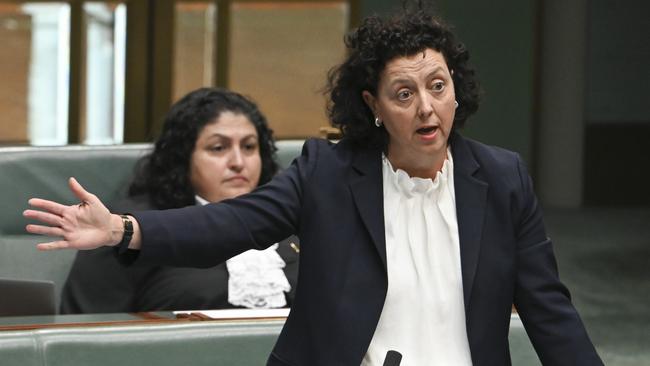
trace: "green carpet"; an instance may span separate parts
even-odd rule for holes
[[[571,291],[574,304],[580,313],[604,363],[609,366],[650,366],[650,209],[592,209],[574,210],[546,209],[545,216],[548,234],[553,240],[561,278]]]

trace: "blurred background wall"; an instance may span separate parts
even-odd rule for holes
[[[322,90],[327,70],[341,60],[345,52],[341,40],[345,32],[356,25],[363,16],[389,13],[400,7],[397,0],[300,1],[202,0],[30,1],[0,0],[0,60],[0,145],[116,144],[151,140],[160,128],[161,118],[174,100],[195,87],[214,85],[228,87],[252,96],[267,114],[278,138],[302,138],[319,135],[319,128],[327,125]],[[484,89],[480,112],[467,123],[466,135],[519,152],[528,164],[541,201],[548,207],[615,206],[649,206],[648,165],[650,154],[643,148],[650,139],[650,72],[646,69],[650,62],[650,3],[640,0],[607,1],[603,0],[501,0],[489,2],[474,0],[442,0],[435,3],[441,15],[455,27],[460,39],[467,45]]]
[[[650,2],[639,0],[613,2],[604,0],[544,1],[501,0],[489,2],[474,0],[444,0],[436,2],[441,14],[455,27],[461,39],[467,45],[483,86],[483,100],[479,112],[467,125],[466,134],[485,142],[506,147],[520,153],[528,163],[541,201],[547,206],[557,207],[602,206],[650,206],[650,152],[645,148],[650,140],[650,40]],[[394,6],[394,0],[372,1],[363,1],[364,13],[389,13]]]

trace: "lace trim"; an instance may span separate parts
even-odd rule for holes
[[[276,250],[279,244],[275,244],[264,250],[250,250],[230,259],[226,263],[229,274],[228,289],[228,302],[233,305],[249,308],[279,308],[287,305],[284,293],[290,291],[291,287],[283,271],[285,263]]]
[[[395,169],[387,157],[382,154],[382,159],[387,172],[389,181],[396,187],[397,191],[409,197],[419,194],[425,194],[441,190],[448,182],[451,174],[453,174],[453,161],[450,150],[448,148],[447,158],[444,162],[441,170],[437,172],[434,179],[414,177],[409,176],[408,173],[401,169]]]

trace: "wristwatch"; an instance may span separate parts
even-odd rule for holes
[[[118,254],[124,254],[128,249],[129,244],[133,235],[133,224],[131,220],[127,216],[122,214],[120,216],[122,220],[124,227],[124,233],[122,238],[120,242],[116,247]]]

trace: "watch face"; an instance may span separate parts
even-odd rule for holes
[[[125,236],[127,233],[132,234],[133,232],[133,225],[131,220],[125,215],[120,215],[123,221],[125,233]]]

